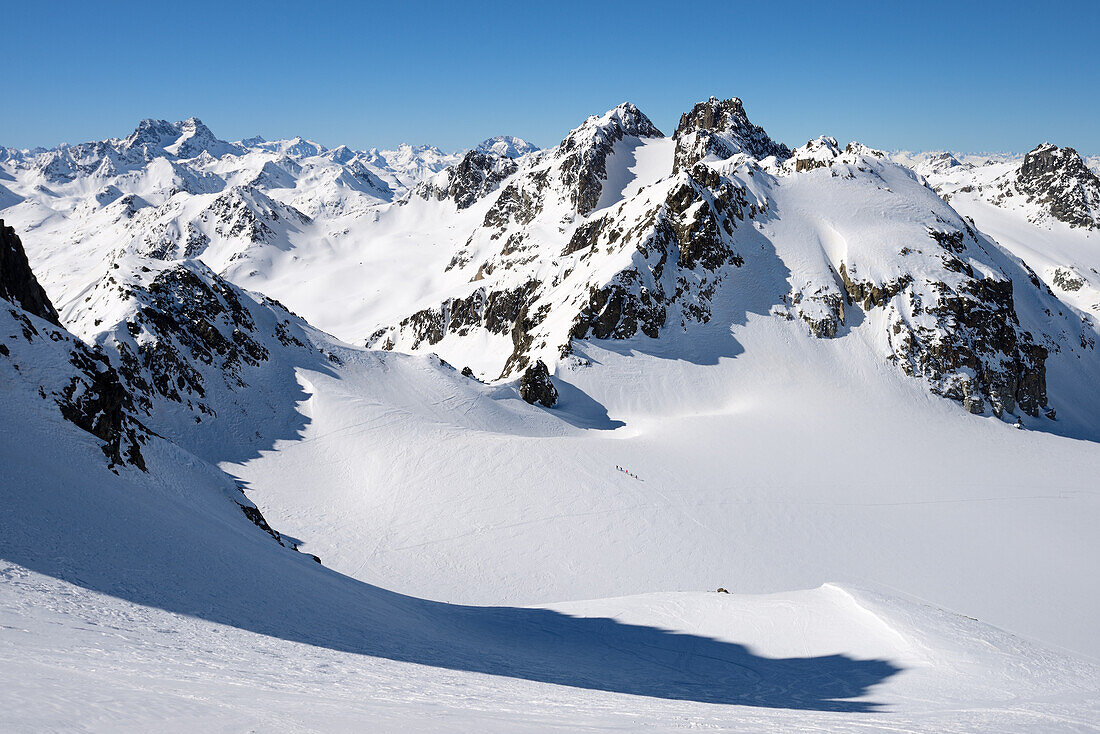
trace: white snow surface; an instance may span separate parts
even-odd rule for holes
[[[838,585],[760,596],[706,592],[659,593],[531,607],[468,607],[424,601],[360,583],[275,544],[232,509],[233,488],[211,466],[157,439],[145,447],[150,474],[124,467],[116,476],[103,466],[94,440],[45,410],[37,396],[10,392],[8,420],[0,428],[0,456],[10,470],[0,492],[7,511],[0,518],[0,708],[6,731],[274,730],[379,731],[722,730],[1085,731],[1089,730],[1100,708],[1097,666],[1082,659],[1046,649],[986,624],[906,596]]]

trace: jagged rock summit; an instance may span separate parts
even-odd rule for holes
[[[783,161],[791,155],[786,145],[773,141],[762,128],[750,122],[740,99],[734,97],[723,101],[711,96],[709,100],[695,104],[692,109],[682,115],[674,135],[677,142],[674,171],[685,169],[708,155],[712,155],[720,159],[727,159],[740,151],[760,160],[772,155]]]
[[[1088,168],[1078,153],[1072,148],[1061,148],[1049,143],[1043,143],[1026,154],[1015,176],[1014,185],[1030,201],[1040,204],[1056,219],[1077,228],[1100,229],[1100,178]]]
[[[445,269],[456,284],[450,296],[376,332],[366,342],[385,349],[438,351],[459,363],[482,364],[477,374],[489,380],[515,377],[542,361],[550,372],[573,359],[577,345],[587,340],[674,339],[686,345],[705,339],[716,319],[735,328],[752,312],[802,320],[813,338],[841,338],[862,322],[883,359],[974,413],[1041,415],[1047,408],[1046,360],[1050,354],[1091,348],[1091,337],[1064,315],[1057,330],[1019,312],[1016,289],[1033,289],[1033,275],[952,210],[913,173],[874,149],[823,136],[792,152],[749,121],[740,100],[709,99],[685,113],[673,138],[665,138],[637,108],[627,103],[585,121],[558,146],[518,161],[477,153],[439,175],[434,197],[483,214],[455,235],[455,253]],[[461,345],[484,338],[501,347],[470,358]],[[1054,315],[1060,309],[1046,292],[1021,294],[1044,301],[1038,311]],[[962,165],[946,157],[936,163],[948,170]]]

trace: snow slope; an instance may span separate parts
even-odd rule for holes
[[[7,730],[185,730],[289,727],[304,730],[419,730],[678,729],[693,726],[731,730],[898,726],[917,730],[1084,731],[1097,712],[1096,666],[1033,646],[1010,634],[928,605],[832,586],[764,597],[707,593],[660,594],[531,608],[453,606],[407,597],[354,581],[275,544],[234,509],[234,489],[216,470],[158,439],[145,446],[149,470],[108,471],[91,437],[42,411],[37,396],[5,391],[14,420],[0,426],[0,454],[11,471],[0,489],[6,507],[0,525],[0,707]]]
[[[736,332],[736,350],[695,361],[655,351],[647,338],[588,346],[582,354],[597,365],[559,374],[554,380],[563,399],[553,411],[530,410],[546,423],[524,414],[487,420],[476,399],[439,380],[302,376],[310,397],[300,407],[308,422],[300,440],[281,442],[251,462],[225,468],[245,481],[264,513],[335,569],[379,585],[446,601],[530,603],[661,590],[725,588],[754,593],[815,586],[830,580],[891,586],[1037,638],[1097,656],[1094,607],[1100,600],[1093,564],[1100,500],[1092,479],[1100,468],[1100,445],[1011,427],[993,418],[969,417],[870,359],[872,349],[856,334],[832,341],[801,340],[799,325],[757,317]],[[615,466],[627,467],[642,480],[624,476]],[[418,403],[396,396],[413,389]]]
[[[239,489],[214,467],[155,435],[144,444],[145,467],[108,468],[94,437],[62,419],[28,386],[51,341],[29,341],[0,372],[7,418],[0,427],[0,457],[6,470],[0,497],[7,511],[0,516],[0,715],[6,731],[70,730],[113,731],[275,728],[327,731],[356,730],[518,730],[635,728],[676,729],[694,725],[733,730],[898,723],[934,731],[963,723],[1010,729],[1082,730],[1098,706],[1095,665],[1042,649],[959,615],[901,599],[853,593],[834,586],[761,598],[706,593],[650,595],[534,608],[464,607],[416,599],[354,581],[276,543],[241,514]]]

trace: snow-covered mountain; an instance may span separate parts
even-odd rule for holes
[[[489,153],[508,158],[517,158],[540,150],[534,144],[516,137],[507,135],[502,135],[486,139],[474,149],[480,152]]]
[[[404,726],[434,701],[458,728],[630,727],[622,703],[656,727],[727,725],[732,710],[748,729],[858,725],[947,731],[965,708],[995,730],[1082,729],[1098,707],[1095,624],[1098,499],[1092,480],[1100,467],[1096,162],[1046,144],[1023,156],[886,153],[824,136],[792,149],[751,122],[740,99],[707,99],[686,111],[669,137],[629,102],[589,118],[546,151],[504,135],[452,156],[427,146],[360,152],[305,140],[223,142],[199,121],[143,121],[129,137],[39,151],[0,150],[0,279],[1,455],[8,471],[0,517],[0,648],[22,664],[0,672],[0,698],[28,729],[64,725],[53,713],[79,702],[93,728],[119,721],[102,695],[123,668],[150,682],[126,694],[136,703],[189,685],[192,699],[226,704],[192,720],[256,711],[257,701],[227,693],[222,670],[244,671],[282,724],[321,715],[284,697],[288,685],[332,703],[332,729],[354,727],[344,711]],[[76,680],[70,672],[85,649],[106,651],[97,673]],[[113,643],[91,640],[88,619],[120,619]],[[68,643],[44,647],[9,630],[52,629]],[[173,659],[210,662],[206,672],[173,673]]]

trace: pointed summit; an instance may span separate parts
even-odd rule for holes
[[[554,154],[562,160],[560,165],[562,181],[569,190],[569,198],[577,213],[585,216],[597,206],[602,192],[603,183],[607,178],[606,163],[616,144],[626,138],[653,138],[664,137],[663,133],[634,105],[627,102],[619,105],[600,116],[591,116],[579,127],[570,132],[558,147]]]
[[[194,158],[205,151],[218,158],[228,154],[242,154],[243,149],[230,143],[218,139],[208,127],[199,119],[194,116],[176,124],[179,130],[179,137],[174,143],[163,148],[168,152],[182,159]]]
[[[131,149],[142,147],[147,147],[155,149],[162,149],[176,141],[180,136],[179,123],[174,124],[166,120],[149,118],[141,120],[136,128],[124,141],[124,148]]]
[[[675,163],[675,170],[689,167],[699,160],[711,155],[724,160],[738,153],[744,153],[758,159],[774,156],[781,160],[789,158],[791,153],[787,146],[772,140],[762,128],[751,123],[746,114],[741,100],[736,97],[721,101],[712,96],[709,100],[695,104],[690,111],[682,115],[674,137],[677,141]]]
[[[632,103],[624,102],[599,116],[592,115],[580,126],[569,133],[559,146],[563,150],[568,150],[597,138],[618,140],[628,136],[643,138],[663,137],[663,133]]]

